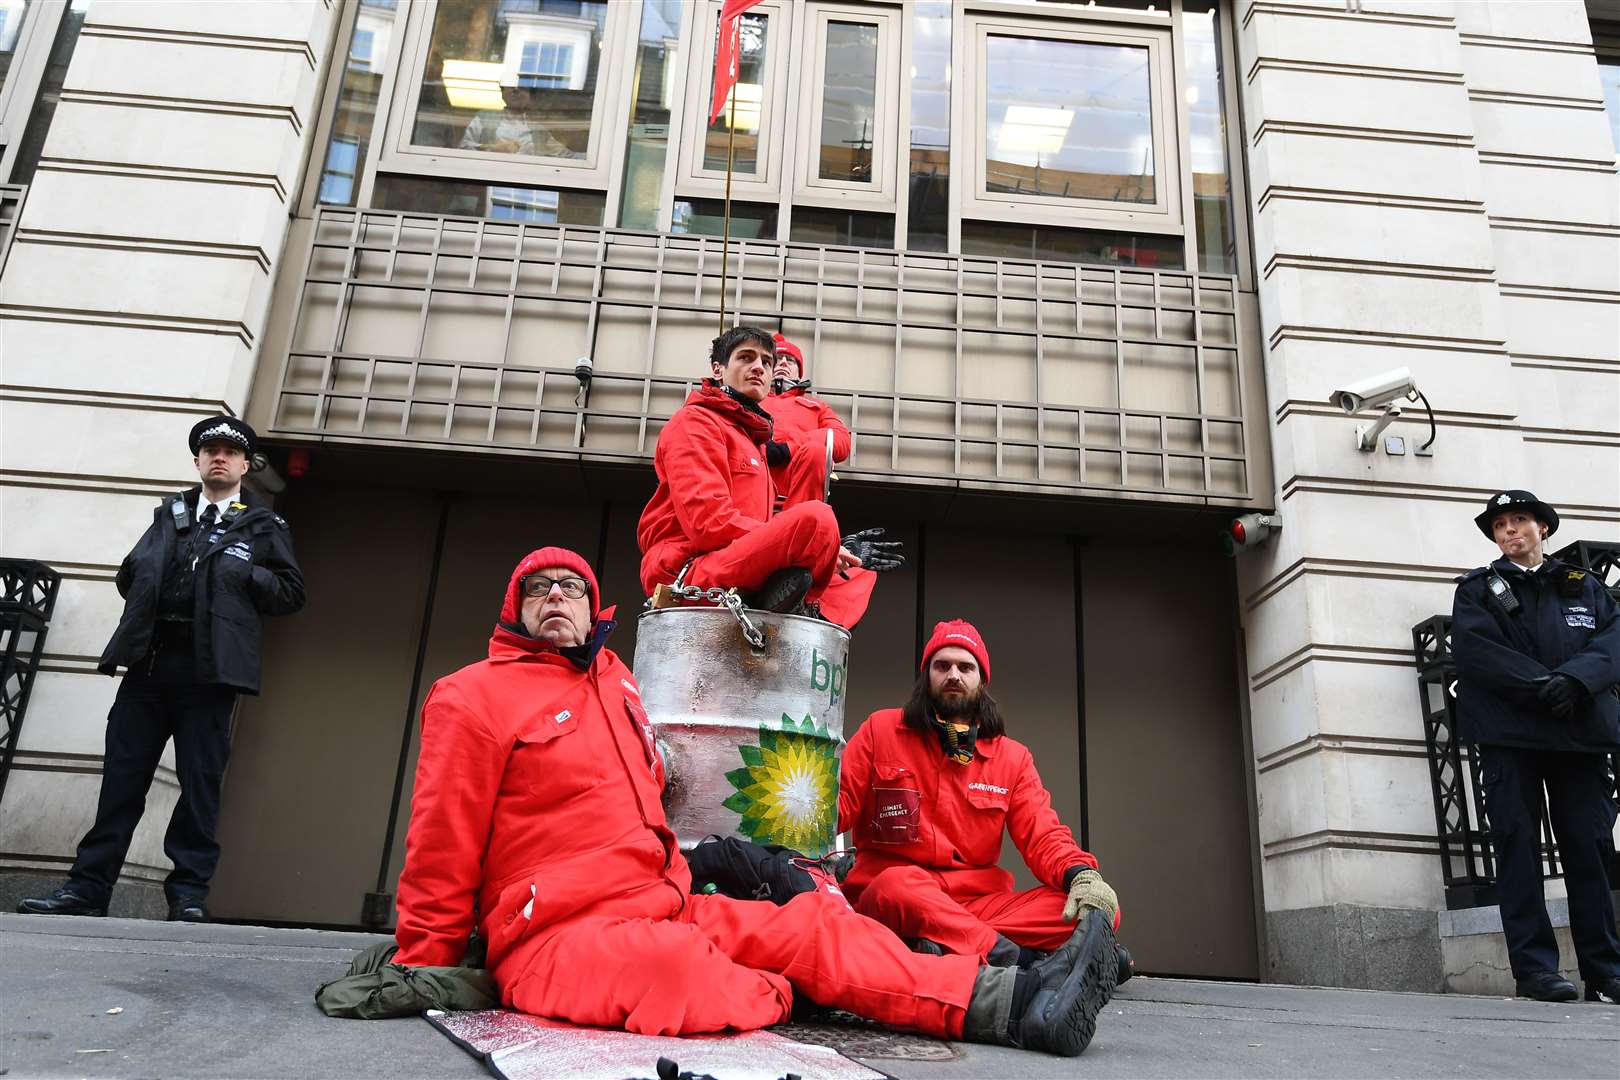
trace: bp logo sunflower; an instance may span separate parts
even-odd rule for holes
[[[817,858],[828,852],[835,836],[839,769],[838,745],[825,728],[817,726],[808,714],[801,723],[784,713],[778,730],[761,723],[758,746],[744,745],[737,748],[746,767],[726,772],[726,778],[736,790],[721,805],[742,816],[738,831],[756,842],[782,845]]]

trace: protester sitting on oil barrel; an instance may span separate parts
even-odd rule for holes
[[[774,612],[800,612],[806,601],[817,603],[836,574],[871,562],[873,570],[900,566],[899,544],[861,535],[841,544],[836,517],[827,503],[804,494],[816,485],[789,481],[794,494],[777,513],[767,447],[773,442],[773,421],[759,404],[766,397],[775,353],[771,334],[743,325],[714,338],[710,358],[712,377],[705,379],[661,430],[653,462],[659,486],[641,515],[637,536],[642,555],[641,581],[650,596],[661,584],[740,590],[747,606]],[[825,464],[803,453],[788,468],[814,469],[823,476]]]
[[[1543,556],[1543,543],[1560,524],[1556,510],[1526,490],[1508,490],[1491,497],[1474,524],[1501,549],[1502,558],[1457,578],[1451,640],[1458,676],[1456,694],[1459,737],[1477,747],[1497,870],[1497,887],[1507,948],[1518,995],[1545,1001],[1574,1001],[1577,988],[1559,974],[1559,952],[1544,900],[1539,829],[1543,793],[1565,872],[1571,933],[1587,1000],[1620,1003],[1620,946],[1606,865],[1617,815],[1608,768],[1609,754],[1620,749],[1620,621],[1615,604],[1595,574]]]
[[[437,681],[423,706],[420,749],[404,867],[399,883],[396,964],[408,967],[458,964],[476,922],[488,944],[487,961],[505,1004],[537,1016],[646,1034],[671,1035],[754,1029],[788,1020],[797,997],[936,1036],[1008,1044],[1070,1056],[1083,1052],[1116,981],[1112,928],[1103,914],[1091,911],[1060,950],[1028,968],[988,967],[975,957],[914,954],[891,932],[825,891],[805,892],[784,904],[690,894],[691,874],[659,801],[664,773],[634,675],[604,643],[614,626],[588,562],[572,551],[550,546],[525,556],[510,578],[487,658]]]
[[[65,884],[49,896],[22,899],[19,913],[104,916],[166,744],[173,737],[179,794],[164,840],[164,851],[174,864],[164,886],[171,921],[208,921],[205,899],[221,852],[215,836],[223,777],[230,751],[230,726],[237,693],[259,693],[261,616],[296,613],[306,601],[303,577],[295,559],[287,522],[241,487],[255,448],[255,432],[235,417],[215,416],[193,425],[188,441],[201,484],[168,497],[153,510],[153,521],[120,566],[115,582],[126,603],[97,669],[108,675],[127,669],[108,715],[102,780],[94,822],[83,837]]]
[[[1027,963],[1042,950],[1057,949],[1092,912],[1118,929],[1118,902],[1113,889],[1101,878],[1096,857],[1078,846],[1053,809],[1028,748],[1006,734],[1003,718],[988,690],[990,659],[982,637],[970,623],[954,620],[935,625],[911,697],[904,707],[874,712],[847,743],[840,768],[839,831],[852,831],[857,856],[843,887],[859,911],[884,923],[919,950],[971,955],[995,966]],[[1006,832],[1042,885],[1015,893],[1012,875],[997,865]],[[1121,956],[1120,976],[1129,978],[1129,956]]]

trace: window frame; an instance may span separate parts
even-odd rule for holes
[[[960,77],[953,82],[951,167],[953,179],[960,177],[961,190],[953,196],[952,250],[960,250],[961,219],[1020,222],[1072,228],[1185,235],[1184,179],[1181,174],[1185,142],[1185,118],[1177,97],[1175,19],[1133,16],[1088,8],[1080,19],[1067,10],[1062,20],[1013,8],[957,9],[953,35],[954,66]],[[1152,204],[1129,204],[987,191],[984,184],[988,103],[984,94],[988,37],[1009,36],[1074,43],[1144,47],[1148,50],[1155,190]]]
[[[12,64],[0,89],[0,183],[9,182],[18,152],[42,84],[59,27],[69,8],[69,0],[33,0],[26,9],[13,51]]]
[[[625,63],[632,64],[641,5],[608,0],[587,150],[580,159],[501,154],[457,147],[425,147],[410,142],[420,105],[420,92],[440,0],[409,4],[402,37],[402,54],[394,73],[395,88],[387,115],[387,138],[378,140],[374,171],[474,181],[500,186],[584,188],[609,194],[614,190],[613,163],[619,155],[614,144],[623,134],[629,80]],[[371,183],[361,193],[369,200]]]
[[[899,189],[899,138],[909,94],[901,79],[904,29],[902,8],[873,5],[826,4],[813,2],[805,5],[806,14],[793,55],[805,58],[798,76],[799,116],[794,170],[793,203],[820,208],[895,213]],[[875,87],[875,126],[872,149],[874,182],[868,183],[824,179],[819,176],[820,130],[824,114],[828,29],[833,22],[870,25],[878,28],[877,65]]]
[[[762,111],[758,143],[763,170],[753,175],[731,175],[732,200],[742,202],[780,202],[782,198],[786,155],[792,151],[793,120],[788,107],[788,66],[783,57],[796,46],[795,15],[804,5],[787,0],[765,0],[744,14],[767,16],[768,22],[764,84],[768,99]],[[672,213],[674,199],[725,198],[725,169],[704,169],[703,160],[707,140],[708,114],[718,34],[707,34],[706,27],[717,23],[722,0],[705,0],[688,6],[692,18],[687,40],[703,47],[688,49],[686,87],[681,103],[683,111],[674,190],[668,204]]]

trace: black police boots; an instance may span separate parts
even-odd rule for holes
[[[47,897],[23,898],[16,906],[17,913],[67,915],[106,917],[108,908],[105,902],[97,903],[87,898],[69,886],[63,886]]]
[[[800,608],[813,583],[813,574],[807,569],[796,567],[786,567],[773,573],[757,591],[745,597],[746,606],[754,609],[778,613],[793,613]]]
[[[964,1021],[964,1038],[973,1041],[1009,1045],[1067,1057],[1079,1056],[1094,1036],[1098,1016],[1115,990],[1119,967],[1110,920],[1098,910],[1086,910],[1067,943],[1029,968],[985,966],[979,971]]]
[[[201,923],[210,921],[210,915],[204,903],[201,899],[193,897],[181,897],[171,902],[168,914],[168,921],[193,922]]]
[[[1516,996],[1546,1002],[1567,1002],[1577,1000],[1578,993],[1574,984],[1555,972],[1542,972],[1516,980]]]
[[[1620,1005],[1620,977],[1611,977],[1606,979],[1586,980],[1584,1001]]]

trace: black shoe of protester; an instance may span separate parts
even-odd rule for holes
[[[774,572],[757,591],[745,598],[746,607],[776,613],[794,613],[802,604],[813,583],[813,576],[807,568],[787,567]]]
[[[182,897],[172,902],[169,909],[168,921],[203,923],[209,922],[211,917],[203,901],[197,898]]]
[[[94,902],[69,887],[62,887],[46,897],[23,898],[16,906],[17,913],[106,917],[108,904]]]
[[[1585,1001],[1610,1004],[1620,1004],[1620,977],[1609,977],[1611,978],[1585,981]]]
[[[1130,979],[1134,974],[1134,960],[1128,949],[1122,944],[1116,942],[1115,949],[1118,961],[1118,974],[1116,986],[1121,985]]]
[[[1116,988],[1119,966],[1111,923],[1101,911],[1087,909],[1067,943],[1028,970],[1039,982],[1022,1014],[1013,1019],[1015,1045],[1060,1056],[1077,1057],[1087,1048],[1095,1032],[1097,1018]]]
[[[1564,1002],[1575,1001],[1578,996],[1577,990],[1573,983],[1554,972],[1543,972],[1516,980],[1516,992],[1517,996],[1545,1002]]]

